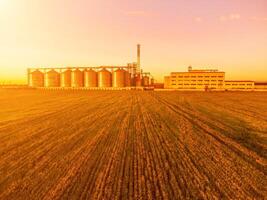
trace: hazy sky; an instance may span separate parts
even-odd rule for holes
[[[142,43],[142,66],[145,71],[150,71],[159,80],[172,71],[186,71],[189,64],[194,67],[217,68],[226,72],[226,79],[232,79],[267,80],[267,0],[261,0],[136,0],[132,1],[128,0],[0,0],[0,80],[26,80],[26,67],[90,66],[107,65],[122,65],[136,60],[136,43]]]

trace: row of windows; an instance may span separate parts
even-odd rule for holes
[[[221,82],[223,82],[223,80],[170,80],[173,82],[191,82],[189,81],[194,82],[203,82],[203,81],[207,82],[211,81],[212,82],[218,82],[216,81]]]
[[[177,84],[173,83],[172,85],[184,85],[186,86],[191,85],[195,85],[204,86],[207,84]],[[218,85],[216,84],[209,84],[214,86]],[[224,86],[222,84],[218,84],[219,87],[220,86]]]
[[[177,77],[180,78],[224,78],[224,76],[176,76],[174,75],[170,77],[175,78]]]
[[[253,84],[224,84],[227,86],[245,86],[245,85],[249,86],[253,86]]]
[[[236,88],[230,88],[233,89],[253,89],[251,88],[245,88],[240,87]]]
[[[177,89],[198,89],[195,87],[190,87],[186,88],[182,87],[177,87]],[[218,89],[215,87],[210,87],[210,89]]]

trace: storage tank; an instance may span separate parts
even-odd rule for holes
[[[117,70],[113,72],[112,81],[112,87],[125,87],[125,73],[126,71],[122,69],[117,69]]]
[[[140,74],[137,74],[135,78],[135,86],[137,87],[141,87],[142,85],[142,80]]]
[[[131,86],[136,86],[136,76],[132,76],[134,77],[131,77]]]
[[[149,77],[148,76],[144,76],[142,80],[142,85],[145,87],[149,86]]]
[[[84,72],[78,69],[77,69],[73,71],[72,70],[71,79],[71,86],[74,87],[83,87],[84,85]]]
[[[150,85],[153,86],[154,84],[154,79],[152,78],[150,82]]]
[[[98,74],[98,87],[111,87],[112,85],[111,76],[112,78],[111,72],[107,71],[109,70],[103,69],[99,71]]]
[[[31,71],[29,78],[29,86],[34,87],[44,87],[44,73],[40,72],[42,71],[36,70],[32,72]]]
[[[97,87],[97,72],[91,69],[87,70],[85,70],[84,73],[84,86],[87,87]]]
[[[127,70],[125,73],[125,87],[130,87],[131,85],[131,72],[130,74]]]
[[[45,87],[59,87],[60,85],[60,74],[53,69],[49,71],[45,74]]]
[[[69,69],[65,71],[60,74],[61,86],[62,87],[71,87],[71,75],[72,71]]]

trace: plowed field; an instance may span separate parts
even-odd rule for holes
[[[0,199],[6,200],[11,199],[48,199],[163,199],[265,199],[267,194],[267,93],[215,92],[211,93],[197,92],[162,92],[114,91],[52,91],[30,90],[4,90],[0,91]]]

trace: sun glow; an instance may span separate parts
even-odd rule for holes
[[[263,0],[258,0],[254,2],[239,0],[231,1],[207,0],[203,3],[179,0],[175,1],[168,1],[154,0],[153,4],[149,1],[142,1],[142,7],[139,1],[107,0],[78,0],[74,1],[58,0],[0,0],[0,82],[12,79],[25,79],[25,70],[29,67],[55,67],[78,66],[82,67],[108,65],[123,65],[136,59],[136,54],[132,47],[139,41],[143,46],[141,66],[145,70],[151,72],[157,80],[163,81],[163,77],[173,71],[182,71],[188,66],[217,68],[227,72],[227,79],[237,79],[266,81],[267,25],[266,11],[267,1]]]
[[[3,6],[7,5],[10,1],[6,0],[0,0],[0,10]]]

